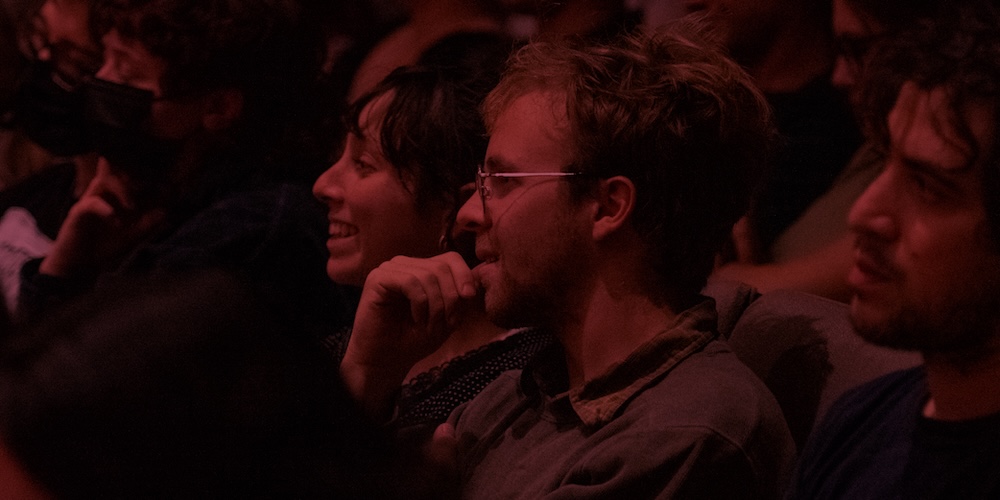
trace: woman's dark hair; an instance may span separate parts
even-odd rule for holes
[[[483,159],[488,141],[480,112],[481,102],[499,79],[501,68],[499,64],[492,68],[484,67],[476,72],[445,66],[415,66],[400,68],[391,73],[372,90],[353,103],[348,114],[348,127],[354,134],[361,134],[361,116],[367,105],[383,97],[387,99],[377,140],[387,161],[397,169],[400,177],[413,180],[414,194],[418,207],[427,207],[434,203],[457,210],[461,203],[460,191],[463,186],[474,181],[477,166]]]

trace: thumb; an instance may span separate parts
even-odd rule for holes
[[[419,466],[407,469],[410,476],[406,482],[406,497],[415,499],[454,500],[460,498],[460,489],[457,462],[457,441],[455,437],[455,428],[451,425],[446,423],[438,426],[430,440],[420,447],[421,457]]]
[[[443,474],[452,475],[456,474],[458,465],[457,440],[455,436],[455,429],[453,425],[449,423],[442,423],[436,428],[431,441],[427,446],[425,453],[428,462]]]

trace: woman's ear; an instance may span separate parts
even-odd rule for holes
[[[244,96],[242,92],[236,89],[231,88],[227,88],[213,91],[206,96],[206,111],[203,117],[203,125],[205,129],[214,132],[222,131],[232,127],[234,123],[242,116],[244,103]]]
[[[593,229],[593,238],[598,241],[607,237],[626,225],[634,210],[636,199],[636,188],[634,184],[629,178],[622,176],[615,176],[601,181],[597,194],[597,207]]]

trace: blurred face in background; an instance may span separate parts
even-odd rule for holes
[[[683,17],[687,12],[687,8],[684,1],[680,0],[641,0],[642,17],[642,22],[646,27],[654,28]]]
[[[41,6],[35,19],[35,32],[31,34],[30,42],[39,59],[51,62],[59,73],[72,80],[77,80],[96,71],[101,62],[101,47],[99,41],[93,37],[89,27],[91,0],[46,0]]]
[[[859,83],[864,62],[872,46],[886,29],[847,0],[833,0],[833,30],[838,49],[833,72],[831,78],[832,84],[846,92],[852,105],[856,111],[860,109]]]
[[[745,65],[753,65],[760,56],[769,50],[781,24],[787,19],[783,14],[785,3],[798,0],[684,0],[683,5],[685,14],[700,13],[706,15],[713,28],[717,30],[735,60]]]

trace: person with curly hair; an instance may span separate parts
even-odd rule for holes
[[[996,498],[1000,492],[1000,304],[1000,154],[996,132],[1000,109],[1000,10],[990,1],[971,0],[960,5],[952,4],[875,49],[869,68],[872,78],[864,93],[867,106],[866,122],[884,152],[885,168],[850,209],[849,223],[854,240],[853,265],[847,278],[852,291],[850,315],[859,335],[873,344],[921,353],[923,365],[883,376],[846,394],[831,409],[803,452],[789,498]]]

